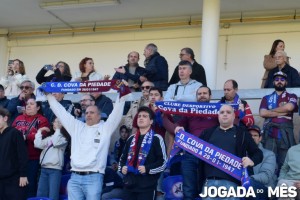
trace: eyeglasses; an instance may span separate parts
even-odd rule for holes
[[[187,55],[182,53],[178,55],[181,57],[184,55]]]
[[[92,99],[83,99],[81,100],[80,101],[80,102],[93,101]]]
[[[283,77],[276,77],[275,80],[276,81],[278,82],[279,81],[283,82],[284,81],[287,79]]]
[[[141,87],[142,90],[147,89],[148,90],[152,87],[150,86],[141,86]]]
[[[64,65],[58,65],[55,67],[60,68],[64,68]]]
[[[30,86],[20,86],[20,89],[23,90],[23,89],[27,90],[31,88]]]

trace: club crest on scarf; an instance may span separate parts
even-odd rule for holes
[[[137,151],[138,146],[137,148],[139,138],[140,136],[140,132],[138,131],[133,138],[131,142],[127,158],[127,162],[126,165],[128,168],[128,172],[131,172],[135,174],[139,174],[138,167],[144,165],[146,159],[151,147],[154,136],[154,132],[151,128],[145,135],[141,144],[141,146],[139,150]],[[138,153],[138,155],[135,154]],[[137,162],[136,160],[137,157]],[[136,167],[135,165],[136,162]]]
[[[120,97],[124,96],[130,93],[131,93],[130,88],[124,84],[125,83],[120,80],[117,80],[115,84],[113,85],[112,89],[116,90],[120,93]]]

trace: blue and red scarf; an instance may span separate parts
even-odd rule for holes
[[[95,92],[106,92],[112,89],[116,90],[120,93],[120,97],[124,96],[130,93],[131,93],[130,88],[123,83],[122,81],[118,80],[101,80],[97,81],[93,81],[73,82],[45,82],[37,89],[43,92],[54,93],[64,93],[71,92],[69,93],[80,92],[86,92],[90,93]]]
[[[128,167],[128,172],[131,172],[135,174],[139,174],[138,167],[144,165],[146,159],[151,147],[154,136],[154,132],[151,128],[146,134],[143,139],[140,149],[137,151],[138,146],[138,142],[140,135],[141,135],[139,129],[133,138],[131,142],[130,147],[128,153],[126,166]]]

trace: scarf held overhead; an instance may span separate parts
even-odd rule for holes
[[[78,92],[106,92],[112,89],[119,91],[121,96],[123,96],[130,93],[130,90],[127,85],[126,87],[123,82],[119,80],[106,80],[104,81],[95,81],[75,82],[47,82],[42,84],[38,89],[44,92],[55,93],[66,93],[71,92],[69,93]]]
[[[217,117],[219,109],[225,104],[219,103],[214,103],[194,102],[187,102],[167,101],[158,101],[160,102],[155,102],[156,105],[161,112],[171,114],[175,114],[185,116],[204,116]],[[234,108],[235,112],[238,108],[238,104],[229,104]]]

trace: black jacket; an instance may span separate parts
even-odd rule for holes
[[[287,76],[287,88],[300,87],[300,77],[298,71],[294,68],[287,64],[280,70],[285,73]],[[265,84],[264,88],[274,88],[273,82],[274,78],[273,75],[279,71],[279,70],[278,66],[277,66],[269,72],[267,80]]]
[[[73,78],[70,76],[62,75],[59,69],[58,68],[53,72],[55,73],[48,76],[45,76],[45,75],[48,71],[43,67],[38,73],[36,76],[36,81],[40,84],[41,84],[45,82],[68,82]]]
[[[236,146],[235,148],[236,152],[236,156],[240,157],[240,158],[248,156],[254,163],[254,166],[260,163],[263,159],[263,154],[261,150],[259,149],[257,144],[253,140],[251,135],[246,129],[236,126]],[[215,127],[207,129],[203,131],[201,136],[200,137],[200,138],[208,143],[212,134],[219,126],[215,126]],[[204,173],[204,163],[202,160],[200,163],[200,178],[201,176],[200,182],[204,182],[206,178],[205,174]],[[253,175],[253,167],[248,167],[248,171],[249,175]]]
[[[139,192],[155,190],[157,185],[157,181],[159,178],[161,172],[165,169],[166,165],[167,159],[164,141],[163,140],[161,136],[157,134],[155,134],[152,143],[152,145],[145,161],[144,165],[146,169],[146,173],[142,175],[141,174],[133,176],[135,180],[135,184],[133,188],[127,189],[133,192]],[[122,167],[126,165],[128,153],[132,140],[135,136],[133,135],[129,137],[123,150],[123,152],[119,162],[119,171],[121,172]],[[140,136],[138,142],[138,148],[136,149],[140,149],[141,144],[144,137],[145,136]]]
[[[205,71],[202,65],[198,64],[195,60],[192,66],[192,70],[191,79],[195,80],[201,83],[205,86],[207,85],[206,76]],[[169,82],[169,87],[171,84],[175,84],[179,82],[180,80],[178,70],[178,66],[176,66],[176,67],[171,78]]]
[[[163,90],[164,91],[166,91],[168,87],[168,64],[165,58],[162,56],[157,52],[156,52],[147,59],[145,61],[145,71],[146,71],[144,75],[148,80],[154,83],[155,87],[157,87]]]
[[[95,104],[101,111],[101,113],[104,113],[108,116],[105,118],[109,118],[108,117],[111,113],[113,109],[113,104],[111,99],[106,96],[102,94],[96,99]]]
[[[112,79],[115,80],[121,80],[123,79],[127,81],[130,79],[131,80],[135,83],[138,83],[140,85],[142,84],[140,80],[139,81],[140,76],[144,75],[145,73],[145,68],[138,66],[136,67],[135,74],[131,74],[129,71],[129,66],[127,63],[124,67],[125,71],[125,74],[119,73],[120,72],[115,72],[115,74],[114,74]],[[140,91],[139,88],[135,91]]]
[[[16,175],[20,177],[27,177],[27,167],[28,157],[27,150],[25,144],[25,142],[22,136],[22,133],[20,132],[16,129],[11,127],[7,127],[0,136],[0,180],[11,177]]]

